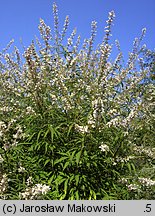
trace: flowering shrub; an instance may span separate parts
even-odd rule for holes
[[[22,57],[16,46],[11,54],[7,53],[12,42],[0,54],[0,175],[0,199],[155,199],[155,167],[154,163],[155,155],[155,113],[154,104],[155,92],[154,79],[155,57],[154,52],[140,45],[146,30],[143,28],[141,37],[134,40],[133,51],[129,53],[129,59],[125,65],[118,41],[116,43],[118,54],[115,60],[109,60],[112,49],[110,42],[112,24],[115,17],[114,11],[110,11],[105,30],[105,35],[101,44],[99,44],[95,50],[93,46],[96,33],[97,23],[93,20],[90,38],[85,40],[81,47],[80,36],[76,37],[75,29],[64,43],[65,37],[69,24],[69,16],[65,20],[63,29],[60,33],[58,26],[58,14],[57,5],[53,3],[54,23],[54,32],[40,19],[39,29],[41,38],[36,38],[36,42],[32,42],[29,47],[25,49]]]

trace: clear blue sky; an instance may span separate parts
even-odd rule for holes
[[[135,37],[140,36],[142,28],[146,27],[147,33],[144,42],[150,49],[155,49],[155,0],[55,0],[58,6],[59,12],[60,27],[62,28],[64,19],[67,14],[70,18],[70,25],[69,32],[71,32],[74,27],[77,27],[77,33],[81,35],[83,39],[90,36],[90,29],[91,21],[96,20],[98,24],[98,30],[97,34],[96,43],[97,44],[101,42],[104,35],[104,29],[108,15],[108,11],[114,10],[116,15],[116,16],[113,28],[113,40],[117,38],[120,42],[123,51],[126,56],[129,50],[130,51],[132,47],[132,43]],[[19,47],[20,45],[20,38],[22,38],[24,45],[28,46],[34,38],[34,35],[39,35],[38,30],[39,18],[43,18],[47,24],[51,27],[53,27],[53,21],[52,8],[53,0],[6,0],[0,2],[0,50],[5,47],[8,42],[13,38],[15,41],[15,45]]]

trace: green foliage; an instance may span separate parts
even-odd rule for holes
[[[154,60],[154,53],[144,47],[140,48],[140,43],[144,34],[144,29],[140,38],[135,40],[133,51],[129,55],[128,63],[124,67],[121,51],[114,61],[109,60],[111,49],[109,42],[112,22],[115,15],[113,11],[109,13],[105,36],[103,42],[94,50],[93,44],[96,31],[96,22],[92,22],[91,38],[84,41],[83,48],[79,51],[80,37],[73,43],[75,39],[75,29],[67,41],[67,46],[62,43],[68,27],[68,17],[66,17],[62,35],[58,31],[57,7],[54,3],[54,37],[48,27],[41,18],[39,28],[42,42],[37,39],[24,52],[25,63],[22,61],[18,50],[15,46],[13,54],[5,54],[6,50],[1,53],[0,58],[0,169],[0,199],[25,199],[92,200],[103,199],[108,200],[119,199],[154,199],[155,179],[155,141],[154,106],[155,88],[153,82],[146,82],[149,69],[153,70]],[[138,55],[143,56],[145,62],[138,59]]]

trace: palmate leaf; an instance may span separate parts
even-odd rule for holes
[[[54,137],[58,138],[60,135],[60,134],[57,130],[56,128],[52,127],[52,126],[50,123],[48,126],[48,133],[50,133],[50,135],[52,143],[54,142]]]

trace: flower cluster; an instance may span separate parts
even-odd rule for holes
[[[25,168],[20,165],[19,169],[18,167],[18,172],[21,173],[25,172]]]
[[[16,123],[17,120],[13,119],[12,119],[7,123],[6,123],[3,121],[0,122],[0,140],[3,144],[3,148],[6,150],[7,150],[11,147],[16,146],[21,139],[25,138],[25,133],[24,133],[21,125],[17,124]],[[13,135],[12,133],[13,130]],[[11,140],[9,139],[12,138]]]
[[[3,174],[0,180],[0,196],[3,196],[7,190],[8,186],[8,179],[6,174]]]
[[[0,156],[0,162],[1,164],[4,160],[1,154]]]
[[[128,190],[131,191],[135,191],[139,190],[139,185],[135,184],[131,184],[127,185]]]
[[[79,126],[77,123],[75,126],[75,130],[77,130],[79,132],[84,133],[88,133],[89,132],[88,127],[89,126]]]
[[[138,179],[141,184],[148,187],[155,186],[155,181],[150,179],[151,178],[141,178],[139,177]]]
[[[132,183],[130,182],[129,184],[129,178],[122,178],[118,180],[118,182],[126,186],[129,191],[133,191],[136,192],[141,190],[141,188],[139,184],[137,183]]]
[[[134,151],[139,154],[142,155],[143,154],[153,159],[155,158],[155,148],[146,147],[142,146],[137,146],[135,143],[133,146],[133,151]]]
[[[19,194],[21,200],[22,199],[29,200],[33,200],[40,199],[42,195],[46,195],[46,194],[50,189],[50,187],[44,184],[36,184],[35,186],[26,188],[25,192]],[[29,179],[27,183],[29,184],[29,180],[30,181]]]
[[[136,158],[136,156],[133,156],[129,155],[129,156],[122,158],[124,157],[116,157],[115,162],[119,163],[118,162],[124,163],[127,162]]]
[[[150,179],[151,178],[144,178],[138,177],[137,181],[135,183],[131,183],[130,180],[131,176],[130,178],[121,178],[119,181],[119,183],[121,183],[125,185],[129,191],[134,191],[134,192],[138,191],[142,193],[143,195],[143,191],[144,187],[147,187],[147,189],[153,187],[151,186],[155,186],[155,181]]]
[[[105,144],[103,146],[103,144],[100,146],[98,147],[100,148],[102,152],[108,152],[109,150],[109,146]]]

